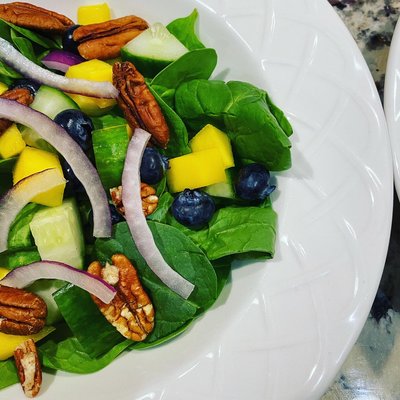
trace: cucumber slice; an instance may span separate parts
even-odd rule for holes
[[[169,32],[165,26],[160,23],[155,23],[132,40],[121,49],[121,56],[124,61],[131,61],[142,74],[147,77],[153,77],[168,65],[179,58],[184,54],[188,52],[188,49],[173,35]]]
[[[74,199],[69,199],[64,201],[61,206],[44,209],[37,212],[30,223],[30,229],[42,260],[49,260],[62,262],[70,265],[76,268],[82,269],[84,264],[84,238],[81,225],[78,208]]]
[[[60,90],[47,86],[42,85],[39,89],[35,96],[35,98],[30,107],[37,111],[42,112],[53,120],[58,113],[67,109],[80,109],[77,105],[70,97]],[[41,137],[37,132],[30,128],[26,127],[21,127],[21,133],[23,138],[27,145],[44,150],[49,151],[56,152],[54,148],[44,140]]]
[[[225,170],[227,179],[226,182],[217,183],[206,187],[203,190],[211,196],[232,199],[237,199],[237,197],[234,188],[234,167],[229,169]]]

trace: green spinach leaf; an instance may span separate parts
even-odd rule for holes
[[[180,224],[169,214],[168,223],[181,230],[195,242],[205,253],[210,260],[216,260],[224,257],[233,256],[236,258],[253,258],[257,257],[272,258],[274,253],[276,234],[276,214],[271,207],[237,207],[233,206],[219,209],[210,222],[209,226],[197,231],[189,229]]]
[[[200,41],[196,33],[196,24],[198,17],[198,11],[195,9],[189,16],[181,18],[176,19],[167,25],[167,28],[187,49],[192,50],[205,48],[204,44]]]
[[[87,292],[73,285],[66,285],[53,294],[54,299],[63,317],[84,351],[91,357],[96,357],[107,352],[114,346],[125,339],[105,318]]]
[[[4,361],[0,361],[0,389],[2,389],[17,383],[19,382],[19,378],[18,377],[16,368],[15,363],[13,359],[9,359]]]
[[[76,338],[68,338],[58,343],[50,340],[39,346],[39,351],[42,358],[42,363],[44,367],[56,370],[61,370],[73,373],[83,374],[95,372],[107,366],[119,355],[133,343],[129,340],[125,340],[117,344],[100,357],[91,357],[83,348]]]
[[[36,247],[32,247],[28,248],[11,250],[6,251],[0,254],[0,265],[7,266],[8,269],[13,269],[25,265],[41,260],[39,253]]]

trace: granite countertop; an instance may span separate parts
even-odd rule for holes
[[[393,223],[390,242],[384,271],[377,295],[368,319],[358,340],[333,384],[321,400],[400,400],[400,290],[396,290],[400,284],[400,224]],[[400,0],[328,0],[341,17],[355,39],[369,66],[382,100],[384,95],[384,84],[386,65],[391,40],[396,22],[400,15]],[[395,192],[394,197],[394,206],[393,221],[400,221],[400,205]]]

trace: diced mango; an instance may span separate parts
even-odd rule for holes
[[[9,87],[5,84],[1,82],[0,83],[0,95],[4,93],[8,88]]]
[[[15,124],[12,124],[0,137],[0,157],[5,159],[16,156],[21,153],[24,149],[26,145],[22,137],[21,133]]]
[[[57,155],[46,151],[30,147],[26,147],[20,155],[16,163],[13,173],[13,179],[14,185],[26,177],[38,172],[48,169],[53,168],[57,169],[62,176],[63,174],[61,165]],[[32,199],[33,202],[47,206],[57,206],[62,204],[63,196],[65,187],[65,183],[45,193],[39,195]]]
[[[223,132],[214,126],[210,124],[208,124],[199,131],[191,140],[189,144],[193,152],[195,152],[212,148],[217,148],[221,153],[221,155],[225,168],[230,168],[234,166],[234,161],[231,144],[229,137]]]
[[[7,268],[0,267],[0,279],[4,278],[10,271],[11,270],[5,269]]]
[[[77,13],[78,15],[78,24],[83,25],[105,22],[111,19],[111,12],[109,7],[107,3],[103,3],[101,4],[97,4],[85,6],[80,6]]]
[[[100,60],[94,59],[77,64],[70,67],[69,68],[66,73],[66,77],[71,78],[84,79],[94,81],[107,81],[112,82],[112,65]],[[102,99],[76,94],[68,94],[78,105],[81,110],[90,116],[98,116],[103,115],[109,111],[117,102],[113,99]]]
[[[50,326],[45,326],[41,331],[36,334],[32,335],[25,336],[5,334],[0,332],[0,360],[3,361],[13,356],[13,353],[17,346],[29,339],[33,339],[35,342],[40,340],[55,330],[55,328]]]
[[[171,192],[180,192],[187,188],[192,189],[198,188],[210,185],[215,183],[222,182],[226,180],[225,168],[219,150],[215,148],[211,149],[195,152],[178,157],[169,160],[169,168],[167,171],[167,181]]]

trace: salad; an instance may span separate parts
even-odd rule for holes
[[[107,4],[79,7],[77,24],[64,15],[26,3],[0,4],[0,225],[0,389],[21,381],[25,394],[32,397],[40,391],[41,367],[81,374],[95,372],[105,367],[123,352],[149,348],[171,340],[183,332],[213,305],[228,281],[232,265],[237,260],[274,257],[276,216],[269,196],[277,187],[270,172],[285,170],[291,167],[290,123],[264,90],[246,82],[213,79],[218,54],[197,36],[197,10],[166,25],[146,21],[136,14],[113,19]],[[34,361],[28,372],[24,359],[28,356]]]

